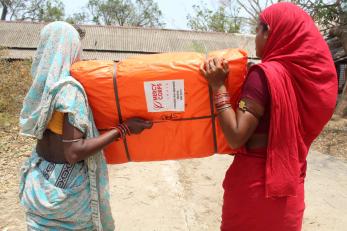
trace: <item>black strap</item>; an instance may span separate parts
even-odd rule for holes
[[[214,147],[214,152],[217,153],[218,153],[218,147],[217,140],[216,129],[215,118],[214,109],[213,94],[212,89],[209,85],[209,93],[210,103],[212,126],[213,137]]]
[[[199,120],[206,119],[210,119],[211,117],[209,114],[208,116],[192,117],[185,118],[181,118],[166,120],[169,121],[184,121]]]
[[[195,120],[211,118],[212,126],[213,138],[214,148],[214,152],[218,154],[218,148],[216,131],[215,116],[214,112],[213,93],[211,87],[209,87],[209,93],[210,103],[211,115],[209,116],[195,117],[190,118],[172,119],[167,121],[176,121]],[[121,109],[120,105],[119,98],[117,83],[117,67],[115,62],[114,67],[114,71],[113,80],[115,96],[116,103],[119,119],[119,123],[122,123],[123,121],[121,113]],[[125,151],[129,162],[130,160],[131,162],[131,158],[128,147],[126,137],[123,139]]]
[[[119,119],[119,123],[123,123],[123,121],[122,117],[120,104],[119,99],[118,89],[117,82],[117,66],[115,62],[114,66],[114,70],[113,81],[115,97],[117,109]],[[128,161],[131,161],[131,159],[127,143],[126,137],[124,137],[123,142],[124,142],[124,146]]]
[[[153,121],[153,123],[157,123],[172,122],[187,121],[198,120],[211,119],[211,115],[206,115],[208,116],[192,117],[185,118],[169,119],[165,120],[165,119],[157,121]],[[99,131],[108,131],[112,129],[113,128],[98,128]]]

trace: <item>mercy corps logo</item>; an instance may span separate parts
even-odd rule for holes
[[[156,84],[151,84],[152,88],[152,92],[153,104],[154,110],[159,110],[163,108],[165,108],[164,107],[160,101],[164,100],[163,99],[163,95],[162,84],[160,83]]]

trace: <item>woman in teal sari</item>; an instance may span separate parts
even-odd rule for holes
[[[110,143],[127,135],[139,133],[152,126],[150,122],[135,118],[131,119],[102,135],[99,135],[94,123],[92,113],[89,107],[86,94],[82,86],[70,76],[70,66],[79,59],[81,51],[80,35],[74,27],[64,22],[55,22],[47,25],[41,30],[40,41],[32,66],[33,83],[24,101],[20,117],[20,133],[37,139],[37,143],[31,155],[25,162],[21,170],[20,191],[20,202],[26,209],[27,225],[29,230],[114,230],[114,224],[109,203],[109,196],[107,166],[102,152],[103,148]]]

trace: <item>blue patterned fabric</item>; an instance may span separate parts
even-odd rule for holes
[[[34,152],[31,157],[23,164],[22,171],[20,189],[20,195],[21,203],[26,209],[26,215],[27,225],[29,229],[38,230],[95,230],[92,220],[92,212],[90,206],[90,188],[87,170],[83,163],[75,164],[75,176],[71,177],[65,188],[57,187],[57,178],[65,171],[60,171],[64,168],[65,164],[56,164],[54,169],[50,174],[51,177],[47,180],[45,176],[42,172],[43,167],[53,164],[42,159]]]
[[[71,25],[63,22],[55,22],[49,24],[42,29],[40,36],[40,41],[32,64],[32,68],[31,72],[33,77],[33,82],[29,91],[25,98],[22,110],[20,116],[20,122],[21,134],[35,137],[40,139],[45,129],[46,125],[41,123],[43,118],[48,117],[49,120],[52,115],[45,115],[42,108],[47,102],[47,97],[51,92],[54,85],[58,84],[59,81],[65,80],[70,78],[70,70],[71,64],[78,60],[80,56],[81,45],[78,33]],[[80,116],[86,118],[86,114]]]
[[[20,189],[20,200],[26,211],[28,228],[35,230],[114,230],[114,224],[109,203],[108,177],[106,161],[102,152],[96,153],[83,162],[74,165],[62,164],[54,164],[41,159],[34,150],[32,154],[24,164],[21,172]],[[42,29],[40,42],[33,63],[32,69],[33,83],[24,101],[20,117],[20,134],[41,139],[54,111],[68,113],[69,122],[85,134],[86,138],[91,138],[99,135],[95,126],[92,114],[87,101],[87,97],[82,86],[70,76],[70,65],[79,59],[80,49],[79,35],[72,26],[64,22],[55,22],[49,24]]]

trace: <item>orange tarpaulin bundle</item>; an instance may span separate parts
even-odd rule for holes
[[[87,93],[89,103],[92,109],[97,128],[101,131],[113,128],[119,123],[133,117],[140,117],[154,122],[152,129],[146,130],[139,135],[132,135],[121,141],[115,141],[105,149],[106,161],[111,164],[122,163],[130,161],[143,161],[172,160],[188,158],[206,157],[216,153],[231,153],[217,120],[213,100],[212,93],[209,89],[207,82],[198,70],[206,57],[202,54],[193,52],[181,52],[138,56],[127,59],[118,63],[107,61],[94,60],[77,62],[71,67],[71,75],[83,85]],[[238,49],[228,49],[209,53],[208,57],[224,57],[228,62],[230,72],[227,83],[233,107],[235,107],[239,96],[246,71],[247,55],[245,51]]]

